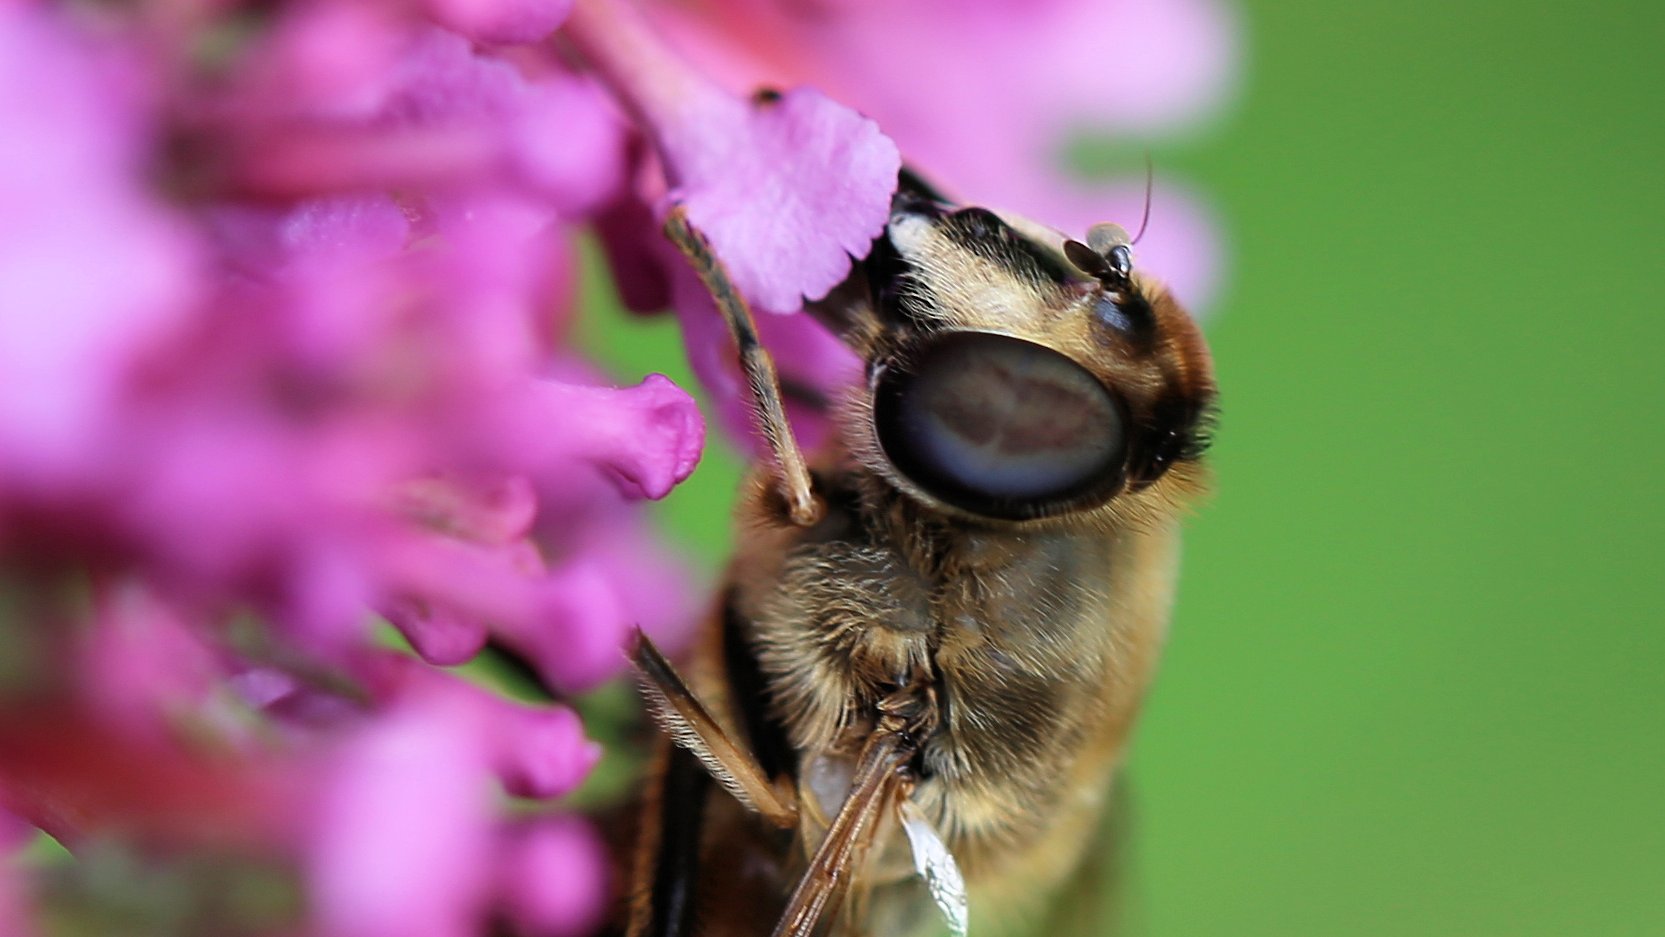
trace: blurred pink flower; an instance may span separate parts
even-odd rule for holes
[[[87,435],[115,430],[119,403],[136,356],[184,318],[195,293],[196,257],[186,233],[166,209],[130,184],[145,160],[141,92],[131,86],[127,63],[93,55],[90,42],[67,34],[37,10],[11,5],[0,9],[0,170],[0,272],[0,408],[0,485],[47,488],[95,469],[83,445]]]
[[[502,854],[503,870],[500,877],[506,915],[526,937],[576,937],[593,931],[602,921],[609,887],[605,846],[590,825],[568,817],[538,819],[506,831],[507,842]]]
[[[36,932],[25,898],[25,884],[20,870],[16,869],[9,859],[0,857],[0,933],[10,937],[32,937]]]
[[[489,880],[491,808],[489,781],[490,756],[472,712],[420,697],[395,704],[384,716],[345,741],[314,813],[308,837],[307,882],[318,934],[328,937],[459,937],[477,932]]]
[[[3,806],[0,806],[0,866],[9,861],[12,852],[27,843],[35,832],[31,826]]]
[[[600,746],[586,738],[580,720],[570,708],[558,705],[532,705],[515,702],[402,656],[377,655],[360,664],[366,671],[366,680],[378,702],[390,711],[418,704],[472,721],[468,735],[483,745],[484,764],[510,795],[547,800],[567,794],[580,784],[601,756]]]
[[[510,702],[416,661],[370,651],[379,609],[427,661],[466,662],[494,635],[526,652],[559,691],[592,685],[622,670],[621,641],[641,623],[674,645],[698,611],[687,576],[654,538],[634,501],[663,497],[698,464],[704,429],[692,399],[659,375],[618,388],[577,367],[562,339],[573,298],[573,226],[615,198],[625,170],[625,128],[604,92],[548,55],[515,57],[470,43],[534,41],[560,25],[565,4],[434,2],[424,13],[470,38],[413,19],[406,5],[280,5],[215,75],[180,57],[221,14],[205,8],[175,18],[143,5],[117,12],[99,28],[49,8],[0,10],[0,194],[0,541],[0,567],[23,588],[0,627],[41,675],[0,689],[0,800],[72,847],[116,837],[142,848],[264,850],[278,856],[305,887],[308,935],[476,934],[517,875],[518,901],[542,931],[587,928],[605,895],[539,903],[525,891],[528,863],[599,890],[606,881],[594,848],[526,846],[575,833],[504,833],[500,796],[547,800],[573,790],[600,757],[571,708]],[[9,873],[0,883],[6,916],[22,908]]]
[[[519,44],[536,42],[546,37],[558,27],[571,10],[573,0],[427,0],[426,6],[430,14],[439,24],[479,42],[499,44]]]

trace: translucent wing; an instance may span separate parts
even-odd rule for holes
[[[964,880],[952,855],[922,812],[909,800],[903,799],[899,806],[900,823],[911,845],[916,872],[922,877],[933,900],[943,914],[953,937],[966,937],[968,921],[968,904]]]

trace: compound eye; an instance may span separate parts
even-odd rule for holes
[[[989,333],[961,332],[938,338],[903,365],[885,369],[875,390],[875,418],[880,445],[898,470],[933,496],[975,513],[1004,518],[1035,518],[1101,493],[1107,496],[1119,484],[1125,453],[1125,418],[1122,404],[1098,379],[1065,355],[1029,341]]]

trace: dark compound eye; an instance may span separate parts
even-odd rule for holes
[[[991,517],[1022,518],[1041,516],[1097,496],[1107,496],[1120,485],[1126,450],[1126,418],[1122,403],[1100,381],[1069,358],[1044,346],[1007,336],[969,332],[948,334],[932,342],[904,366],[885,369],[876,388],[875,415],[880,444],[899,471],[934,496],[962,508]]]

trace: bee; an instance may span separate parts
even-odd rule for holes
[[[990,920],[1022,918],[1073,875],[1094,837],[1164,637],[1175,587],[1180,517],[1208,484],[1203,459],[1217,391],[1202,334],[1166,289],[1136,269],[1125,230],[1098,224],[1080,242],[1016,216],[952,204],[904,170],[885,229],[843,285],[807,308],[865,361],[865,380],[833,407],[834,441],[806,459],[787,424],[779,381],[745,304],[702,236],[675,210],[665,230],[694,264],[728,322],[772,459],[751,471],[739,500],[739,546],[715,612],[681,675],[644,637],[633,648],[649,708],[668,738],[640,820],[628,931],[634,937],[701,934],[854,935],[966,932],[968,907]]]

